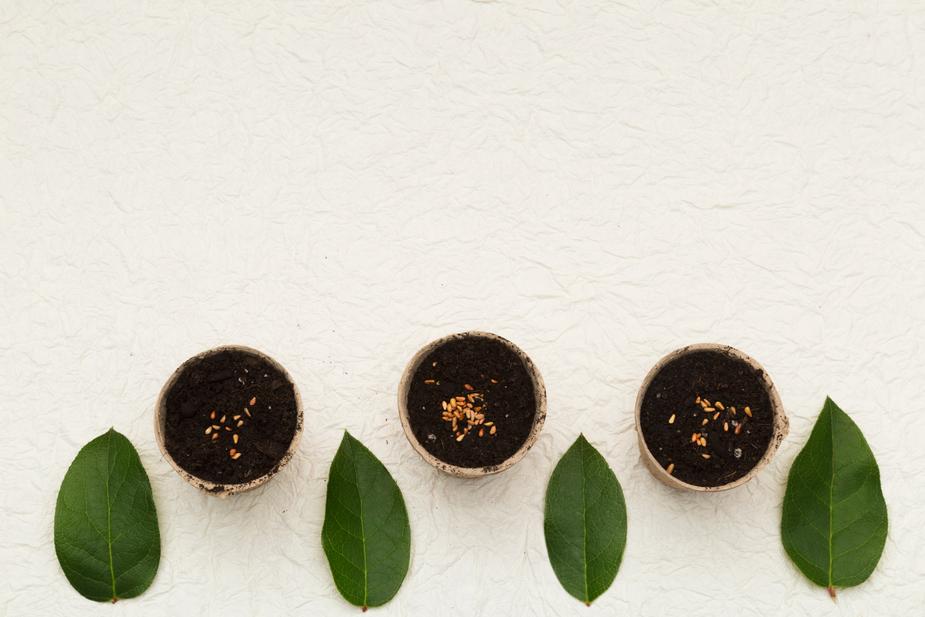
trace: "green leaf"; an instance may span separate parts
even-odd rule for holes
[[[54,525],[54,535],[56,554],[67,579],[80,594],[94,601],[110,601],[138,596],[149,587],[157,571],[160,558],[160,539],[155,506],[149,481],[135,448],[127,438],[111,429],[82,448],[66,473],[58,494]]]
[[[626,508],[621,487],[616,477],[602,456],[581,434],[559,461],[549,481],[546,494],[544,525],[546,545],[552,567],[558,579],[567,592],[588,605],[607,590],[616,576],[626,544],[627,524]]]
[[[806,445],[796,458],[790,471],[783,507],[781,528],[783,547],[799,569],[813,582],[828,589],[831,596],[835,598],[835,588],[858,585],[868,578],[878,563],[884,546],[888,527],[887,509],[881,489],[878,465],[860,429],[831,399],[827,399]]]
[[[361,443],[346,432],[331,465],[327,490],[325,518],[322,531],[323,546],[337,588],[347,601],[363,608],[383,605],[397,593],[407,573],[410,557],[410,530],[406,508],[400,489],[382,463]]]

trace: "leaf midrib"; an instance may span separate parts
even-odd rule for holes
[[[583,534],[583,561],[582,566],[584,583],[585,599],[585,603],[590,603],[588,576],[588,538],[587,509],[586,476],[584,469],[585,444],[581,442],[579,460],[582,483],[582,512]]]
[[[835,414],[829,409],[830,431],[830,448],[831,453],[829,498],[828,507],[828,578],[828,584],[829,588],[833,588],[833,565],[834,561],[833,540],[834,488],[835,476],[835,431],[834,420]]]
[[[107,502],[107,544],[109,564],[109,568],[111,576],[112,596],[112,601],[115,602],[117,598],[116,589],[116,579],[114,571],[114,564],[112,550],[112,523],[111,519],[112,507],[112,503],[110,495],[111,461],[111,452],[112,430],[107,433],[107,470],[105,482]]]
[[[363,602],[364,607],[368,606],[368,569],[367,546],[365,535],[365,529],[364,510],[362,494],[360,487],[356,450],[353,446],[352,442],[348,441],[350,449],[355,485],[357,494],[360,526],[360,538],[362,547],[363,565],[362,570],[364,579]]]

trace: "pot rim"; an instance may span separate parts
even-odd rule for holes
[[[744,484],[756,476],[771,460],[789,431],[789,421],[777,390],[768,373],[760,363],[740,350],[729,345],[716,343],[697,343],[678,348],[659,359],[646,375],[638,391],[635,406],[635,422],[639,448],[643,462],[656,479],[673,488],[699,492],[716,492],[729,490]],[[643,399],[654,377],[669,363],[683,356],[702,351],[714,351],[731,356],[746,363],[762,375],[762,382],[770,400],[773,416],[773,432],[765,453],[748,473],[733,482],[717,486],[700,486],[687,483],[678,479],[662,468],[648,448],[642,431],[640,419]]]
[[[227,344],[205,350],[192,356],[182,363],[171,375],[160,390],[155,407],[154,420],[155,437],[159,448],[164,458],[183,480],[206,494],[219,497],[225,497],[254,489],[270,480],[286,466],[295,454],[303,431],[303,407],[299,390],[288,371],[277,361],[268,355],[252,347],[235,344]],[[296,406],[296,428],[289,446],[284,454],[272,469],[263,475],[243,483],[217,483],[200,478],[181,467],[166,449],[164,427],[166,420],[166,397],[180,375],[191,365],[205,358],[226,351],[238,351],[257,356],[278,370],[293,387]]]
[[[491,332],[471,330],[444,336],[428,343],[417,351],[406,366],[399,383],[398,394],[398,405],[399,417],[406,437],[414,450],[428,463],[439,470],[456,477],[473,479],[503,472],[521,460],[536,442],[544,424],[547,411],[547,399],[544,381],[539,371],[527,354],[511,341]],[[436,348],[452,340],[470,337],[483,338],[499,342],[515,353],[523,363],[532,381],[536,405],[536,409],[532,427],[524,443],[509,457],[499,464],[481,467],[463,467],[444,462],[426,450],[416,437],[411,427],[407,403],[407,399],[412,379],[424,357]]]

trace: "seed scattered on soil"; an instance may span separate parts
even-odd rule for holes
[[[744,412],[748,417],[752,417],[752,412],[749,406],[747,406],[744,408]]]
[[[242,455],[242,453],[241,452],[237,452],[231,457],[234,461],[235,460],[239,459]]]
[[[216,416],[216,412],[214,409],[210,414],[210,419],[213,420],[214,420]]]
[[[672,474],[676,464],[672,463],[668,465],[668,466],[666,469],[667,473],[670,475]]]
[[[669,424],[673,424],[675,420],[676,416],[676,414],[672,414],[668,421]]]
[[[252,397],[249,402],[250,407],[251,406],[254,406],[256,403],[256,397]]]
[[[205,435],[208,435],[212,433],[213,429],[211,426],[205,429]]]
[[[239,440],[239,436],[237,434],[233,434],[232,438],[234,444],[237,444]]]

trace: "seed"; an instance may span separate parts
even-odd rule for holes
[[[230,426],[224,426],[225,430],[230,432],[232,430]]]
[[[714,412],[715,410],[715,408],[711,406],[705,406],[707,407],[703,407],[703,410],[708,413]]]
[[[214,409],[210,414],[210,419],[214,420],[216,416],[216,412]]]
[[[730,412],[733,416],[736,415],[736,408],[733,406],[731,406],[729,410]]]
[[[239,415],[234,415],[232,419],[236,421],[239,420],[241,416]]]
[[[433,379],[425,379],[424,382],[426,384],[431,385],[435,383],[435,380]]]
[[[461,442],[464,438],[465,437],[465,433],[462,433],[458,435],[456,439],[457,442]]]
[[[229,455],[233,457],[236,453],[237,452],[236,449],[233,448],[229,450]]]
[[[236,460],[242,456],[242,453],[238,452],[231,457],[234,460]]]
[[[728,432],[728,428],[729,428],[728,422],[724,422],[723,428],[724,426],[724,432]]]
[[[702,447],[706,447],[707,443],[707,441],[705,437],[701,437],[699,441],[699,443]]]
[[[710,459],[711,457],[711,455],[705,453],[701,455],[704,459]]]
[[[236,425],[238,427],[240,427],[244,425],[244,421],[243,420],[239,420]]]
[[[218,432],[214,432],[212,435],[212,440],[216,440],[219,438],[219,434]]]
[[[709,420],[706,418],[704,418],[702,422],[702,425],[704,425],[708,424]]]
[[[212,428],[216,430],[219,430],[221,427],[218,425],[212,425]]]
[[[711,405],[710,401],[706,399],[702,399],[701,404],[701,405],[709,407]]]
[[[225,423],[226,419],[226,415],[223,415],[220,419],[220,423]]]
[[[487,427],[493,426],[494,423],[490,421],[489,422],[485,422],[484,425]]]
[[[490,381],[492,384],[496,384],[499,382],[495,379],[490,379]]]
[[[245,414],[249,417],[251,417],[251,414],[248,408],[245,408],[244,410]]]
[[[695,443],[699,441],[700,437],[700,433],[692,433],[691,440],[691,442]]]
[[[750,407],[748,406],[747,405],[744,409],[745,414],[749,417],[752,417],[752,413]]]
[[[208,434],[212,433],[213,429],[210,425],[209,427],[205,429],[205,435],[210,435]]]
[[[444,401],[442,401],[441,404],[443,409],[446,410],[447,408],[447,403]]]
[[[450,410],[455,409],[456,405],[456,400],[451,398],[448,404],[448,407]]]
[[[478,435],[479,437],[483,437],[484,435],[484,428],[481,428],[479,431]]]
[[[252,399],[250,399],[249,404],[250,406],[254,406],[256,403],[256,397],[252,397]]]
[[[489,431],[491,436],[492,435],[496,434],[497,428],[496,426],[491,426],[490,431]]]
[[[675,414],[672,414],[668,421],[669,424],[673,424],[675,420],[676,416]]]
[[[458,396],[454,398],[460,403],[465,403],[466,401],[466,400],[465,396]]]
[[[672,474],[676,464],[672,463],[670,464],[669,464],[666,470],[669,475],[671,475]]]
[[[715,407],[720,410],[724,410],[724,408],[723,404],[719,401],[718,400],[715,404]]]
[[[232,438],[234,444],[237,444],[239,440],[239,436],[237,434],[233,434]]]
[[[701,400],[701,398],[699,395],[696,397],[695,404],[700,404]]]
[[[472,391],[475,389],[469,384],[464,384],[464,389],[468,391]]]
[[[720,414],[720,412],[718,412],[714,414],[713,419],[714,421],[717,420]]]
[[[737,425],[734,432],[737,435],[741,433],[742,427],[743,425],[739,424],[741,425]]]

